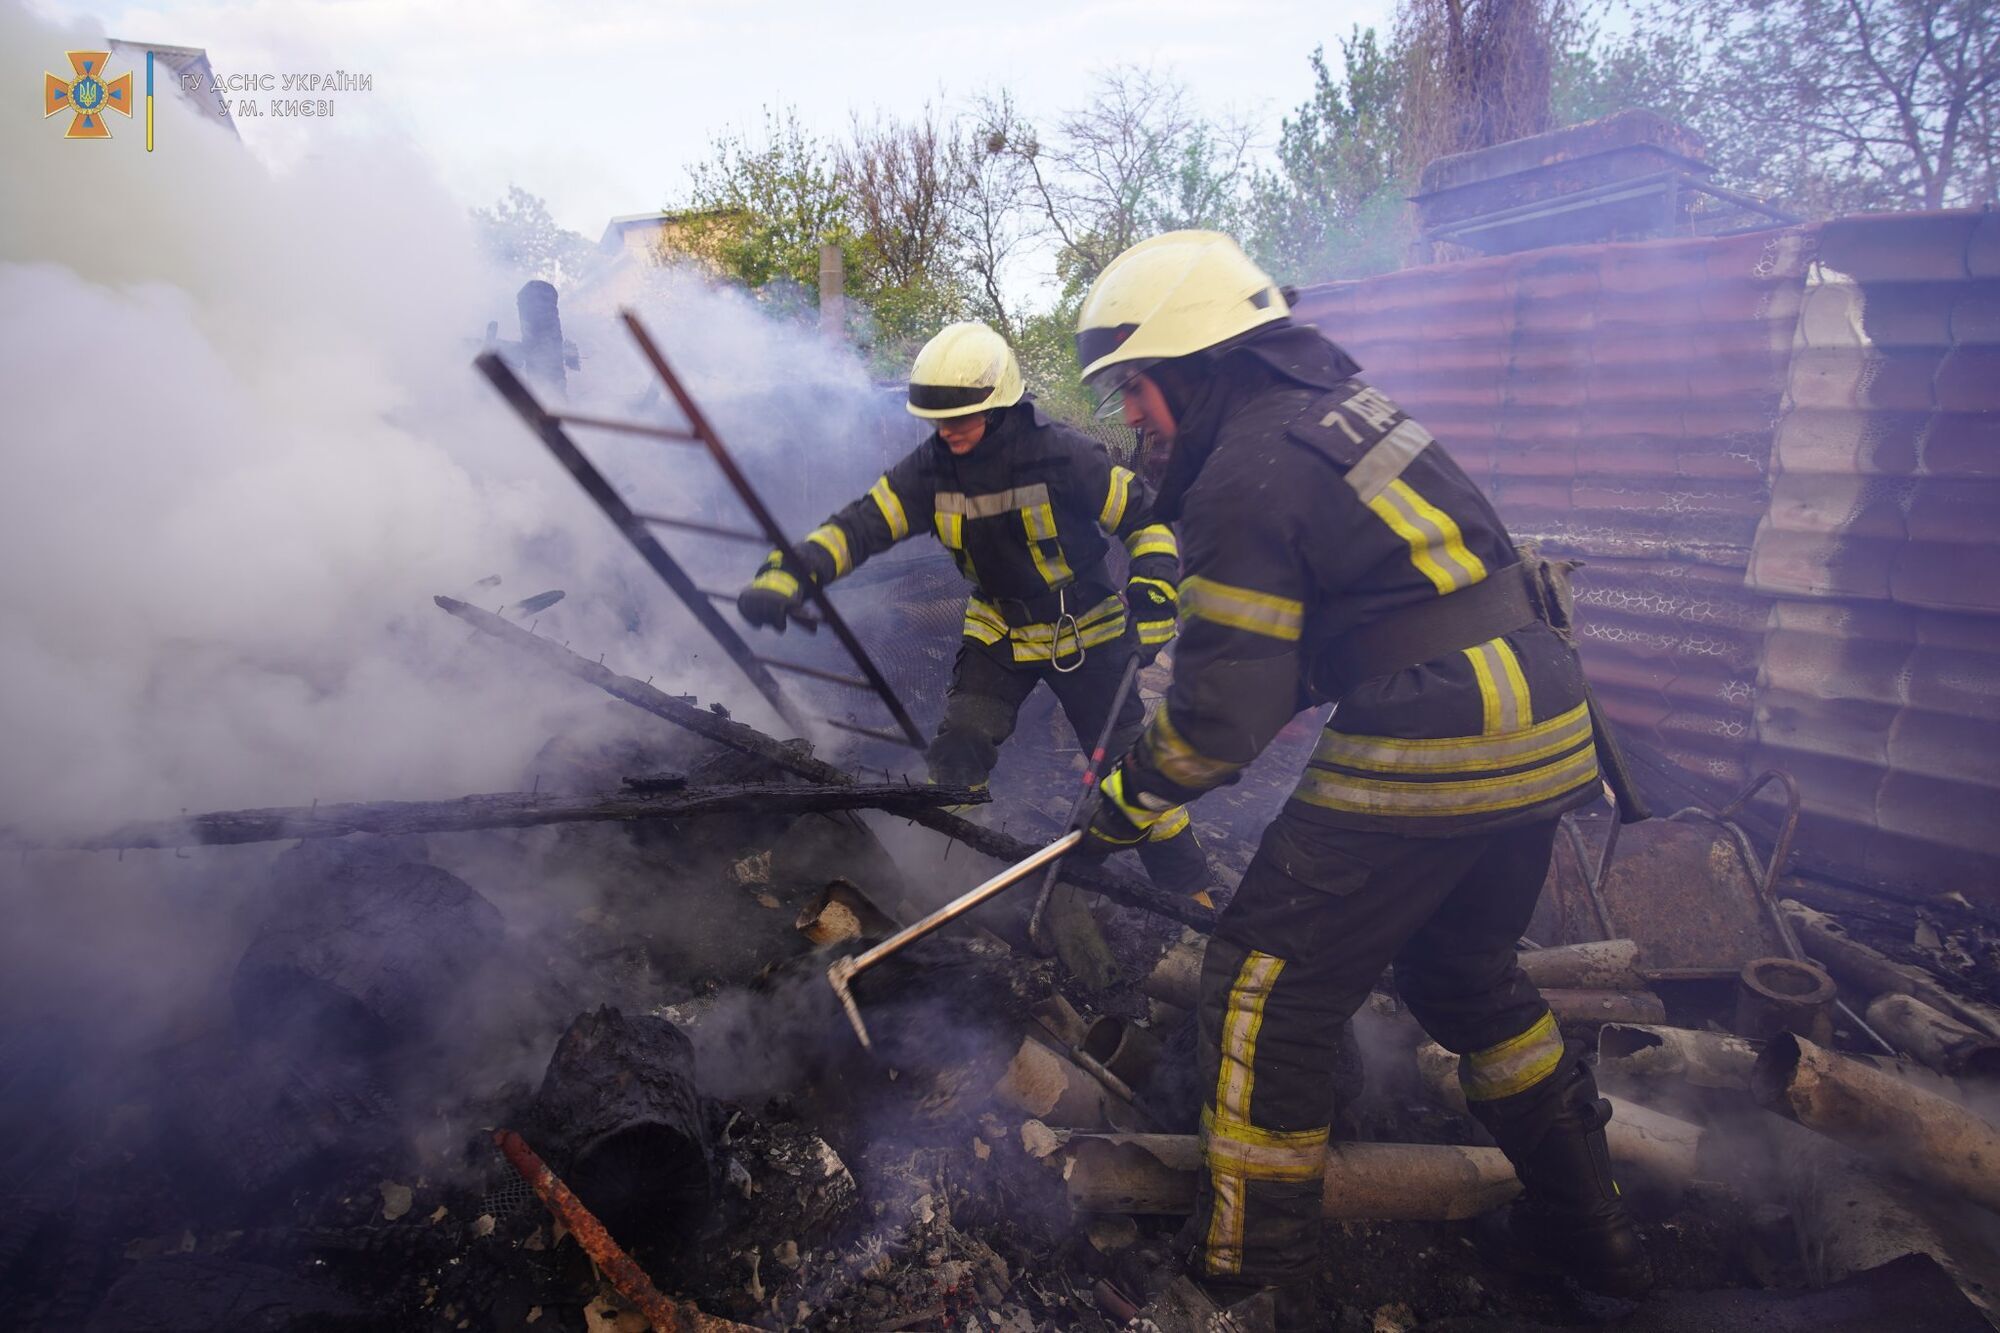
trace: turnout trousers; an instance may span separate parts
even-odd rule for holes
[[[948,692],[945,715],[925,756],[932,781],[942,784],[983,787],[997,762],[1000,746],[1013,734],[1020,709],[1039,684],[1048,683],[1087,756],[1101,733],[1125,668],[1134,652],[1130,630],[1122,638],[1090,649],[1082,666],[1070,672],[1056,672],[1048,661],[1013,662],[1008,642],[988,646],[968,639],[961,643]],[[1159,820],[1150,837],[1136,849],[1153,883],[1170,892],[1192,895],[1209,887],[1207,863],[1184,807]],[[1108,741],[1106,756],[1116,757],[1130,748],[1145,724],[1145,708],[1136,688],[1129,692]]]
[[[1531,916],[1550,861],[1555,820],[1457,838],[1420,838],[1331,827],[1287,808],[1271,825],[1205,951],[1199,1007],[1205,1167],[1190,1232],[1194,1275],[1223,1281],[1279,1285],[1308,1279],[1315,1269],[1333,1099],[1332,1075],[1342,1028],[1391,963],[1400,996],[1433,1039],[1461,1056],[1460,1078],[1475,1112],[1536,1121],[1561,1095],[1565,1049],[1547,1007],[1516,961],[1516,943]]]

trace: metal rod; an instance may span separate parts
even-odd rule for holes
[[[544,1205],[566,1228],[615,1289],[647,1319],[655,1333],[721,1333],[725,1330],[749,1330],[749,1326],[709,1315],[692,1306],[673,1300],[658,1290],[646,1272],[616,1242],[598,1219],[516,1132],[500,1129],[492,1131],[495,1144]]]
[[[802,559],[782,529],[646,331],[634,310],[621,310],[621,318],[661,382],[665,384],[688,421],[692,432],[703,441],[720,470],[791,569],[804,568]],[[804,579],[804,588],[829,626],[899,726],[909,747],[923,749],[926,742],[893,690],[836,609],[824,589],[813,579]]]
[[[961,917],[1074,849],[1084,838],[1083,830],[1075,830],[994,876],[958,898],[856,956],[836,960],[828,969],[828,979],[864,1047],[873,1050],[872,1042],[852,996],[851,985],[859,975],[945,925]]]
[[[686,431],[644,423],[566,412],[550,413],[553,419],[563,424],[644,436],[681,443],[700,444],[699,438]]]
[[[907,738],[902,735],[832,718],[825,718],[826,725],[850,733],[902,746],[907,744]]]
[[[808,612],[800,611],[792,611],[787,613],[790,622],[797,625],[809,634],[816,634],[822,623]],[[710,600],[733,606],[737,603],[740,594],[716,589],[700,588],[699,592]],[[903,738],[899,736],[894,738],[898,744],[904,743]],[[760,536],[759,543],[764,540]]]
[[[761,534],[741,529],[734,529],[684,518],[646,513],[637,513],[636,517],[646,523],[675,528],[754,545],[764,545],[767,539]]]
[[[1139,670],[1139,659],[1136,652],[1127,663],[1094,747],[1090,755],[1065,827],[1076,830],[1095,790],[1098,777],[1103,767],[1110,738],[1116,728],[1118,718],[1134,684]],[[1059,865],[1052,865],[1042,883],[1029,921],[1028,932],[1031,943],[1039,949],[1044,947],[1044,917],[1056,883]]]
[[[476,358],[475,365],[646,561],[718,643],[783,719],[794,727],[803,725],[769,671],[762,666],[741,636],[703,597],[691,578],[654,537],[645,524],[567,434],[559,421],[543,409],[532,393],[496,353],[486,352]]]
[[[760,655],[757,660],[770,668],[794,673],[849,688],[872,692],[872,684],[865,679],[833,672],[799,663]]]

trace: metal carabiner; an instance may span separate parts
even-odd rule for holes
[[[1080,669],[1087,659],[1087,649],[1082,640],[1077,620],[1066,608],[1066,587],[1058,590],[1059,613],[1053,627],[1050,664],[1053,670],[1060,674],[1068,674]],[[1068,626],[1070,635],[1076,640],[1076,656],[1074,662],[1066,666],[1061,661],[1061,643],[1066,622]]]

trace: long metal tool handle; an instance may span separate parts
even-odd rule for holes
[[[964,915],[1072,851],[1084,838],[1084,830],[1073,830],[1061,838],[989,879],[972,890],[854,958],[847,972],[850,978],[868,969],[942,926]]]
[[[620,314],[636,344],[661,382],[665,384],[687,421],[731,486],[784,559],[788,568],[804,568],[798,552],[668,363],[633,311],[625,308]],[[907,745],[920,750],[926,747],[925,739],[895,693],[817,581],[809,578],[801,581],[822,617],[900,728]]]
[[[1095,745],[1091,753],[1066,825],[1067,830],[1084,832],[1081,821],[1090,804],[1106,759],[1106,751],[1125,702],[1135,684],[1141,666],[1136,652],[1128,662]],[[1030,940],[1038,949],[1043,947],[1044,917],[1060,872],[1060,863],[1050,864],[1041,886],[1030,918],[1028,931]]]
[[[687,573],[653,537],[643,517],[635,513],[565,431],[557,416],[548,412],[499,356],[488,351],[475,358],[477,367],[667,586],[674,592],[781,717],[795,727],[803,724],[772,676],[733,627],[716,610]]]

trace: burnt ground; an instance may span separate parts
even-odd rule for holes
[[[599,1160],[592,1188],[662,1289],[711,1313],[765,1328],[1051,1330],[1120,1328],[1170,1277],[1174,1220],[1074,1215],[1052,1131],[995,1090],[1040,1000],[1059,990],[1081,1014],[1153,1020],[1168,1042],[1167,1068],[1191,1050],[1184,1023],[1132,987],[1180,930],[1125,908],[1099,912],[1127,984],[1096,994],[1024,947],[1020,899],[987,910],[977,932],[935,941],[859,988],[884,1058],[861,1053],[824,984],[825,961],[793,923],[838,877],[905,921],[990,871],[990,863],[887,820],[810,814],[305,845],[246,865],[195,852],[196,869],[243,882],[211,922],[215,944],[190,1001],[154,1022],[110,1023],[100,978],[12,974],[0,1038],[0,1327],[177,1333],[201,1329],[626,1330],[644,1327],[491,1145],[492,1127],[520,1128],[559,1172],[588,1166],[544,1083],[558,1036],[602,1007],[687,1033],[695,1090],[683,1139],[698,1144],[704,1178],[666,1191],[657,1147]],[[1661,1290],[1638,1308],[1484,1264],[1464,1223],[1332,1223],[1325,1230],[1321,1291],[1330,1327],[1343,1330],[1742,1326],[1712,1301],[1799,1292],[1807,1279],[1791,1221],[1758,1182],[1757,1144],[1716,1140],[1680,1196],[1636,1200]],[[1052,713],[1031,711],[994,784],[1001,802],[983,816],[1028,839],[1059,828],[1075,789],[1074,739]],[[638,773],[684,772],[693,783],[746,780],[757,766],[664,730],[609,753],[551,748],[537,765],[538,783],[591,791]],[[1390,1052],[1366,1051],[1366,1088],[1342,1113],[1345,1134],[1388,1142],[1479,1143],[1476,1125],[1427,1103]],[[1873,909],[1856,930],[1990,995],[1991,940],[1944,909]],[[1202,832],[1226,879],[1239,872],[1313,733],[1287,734],[1248,781],[1202,804]],[[23,865],[28,888],[101,895],[55,856]],[[1696,1025],[1722,1017],[1727,997],[1695,989],[1667,995],[1671,1020]],[[1187,1130],[1186,1109],[1164,1095],[1140,1101],[1158,1129]]]

